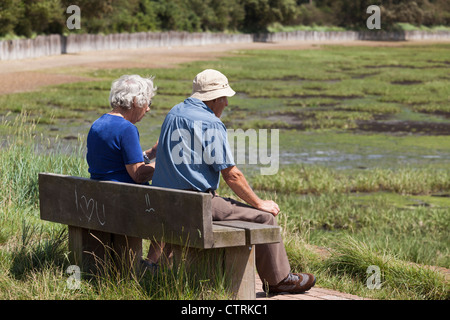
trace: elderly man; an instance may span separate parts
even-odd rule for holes
[[[258,197],[251,188],[242,172],[236,166],[227,139],[227,129],[220,119],[221,114],[228,103],[228,97],[234,96],[235,92],[229,85],[226,76],[215,70],[207,69],[197,75],[193,82],[193,91],[191,96],[183,102],[173,107],[163,123],[159,140],[155,171],[152,182],[153,186],[197,191],[211,193],[211,199],[213,220],[240,220],[272,225],[277,225],[275,216],[281,211],[278,206],[273,200],[263,200]],[[284,292],[297,293],[309,290],[315,283],[315,277],[310,274],[300,274],[290,273],[290,266],[283,243],[257,245],[255,252],[257,272],[265,285],[265,290],[274,293]],[[219,185],[220,173],[228,185],[247,205],[231,199],[219,197],[215,192]]]

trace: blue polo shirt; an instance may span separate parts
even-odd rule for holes
[[[129,121],[121,117],[109,114],[105,114],[93,123],[88,134],[87,141],[87,153],[86,157],[89,167],[89,171],[91,179],[123,182],[130,183],[135,183],[128,173],[126,169],[125,165],[135,163],[144,162],[142,150],[140,145],[139,134],[137,127]]]
[[[153,186],[178,189],[192,189],[200,191],[215,190],[219,187],[220,171],[235,164],[228,142],[226,127],[218,117],[201,100],[194,98],[188,98],[183,102],[173,107],[166,117],[162,125],[157,151],[155,172],[152,181]]]

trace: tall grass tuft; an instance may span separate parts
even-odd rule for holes
[[[331,257],[326,260],[323,267],[336,274],[345,274],[350,275],[361,282],[366,283],[369,276],[368,269],[371,265],[378,267],[381,273],[381,286],[387,289],[391,292],[402,292],[403,297],[408,297],[412,299],[428,299],[433,300],[449,298],[449,287],[444,277],[444,275],[430,268],[417,265],[400,260],[390,254],[377,252],[368,246],[366,243],[360,242],[350,237],[346,237],[332,248],[331,253]]]
[[[1,182],[3,186],[9,186],[6,188],[2,188],[1,197],[20,205],[24,204],[36,203],[38,191],[37,181],[38,173],[45,171],[85,176],[87,175],[87,166],[83,157],[84,151],[84,147],[81,142],[76,150],[70,153],[61,153],[63,142],[58,140],[50,140],[41,135],[36,135],[36,122],[28,117],[27,113],[23,113],[12,121],[4,120],[2,124],[11,134],[2,142],[2,152],[0,156],[0,164],[3,169],[0,176]]]

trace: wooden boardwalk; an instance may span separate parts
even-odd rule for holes
[[[304,293],[298,294],[288,294],[266,295],[262,288],[262,282],[257,274],[256,277],[256,299],[259,300],[371,300],[354,295],[343,293],[333,290],[322,288],[315,286],[308,291]]]

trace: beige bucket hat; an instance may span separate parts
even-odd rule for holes
[[[227,77],[220,72],[216,70],[210,69],[206,69],[198,74],[193,81],[193,88],[191,97],[199,99],[203,101],[208,101],[213,100],[217,98],[226,96],[229,97],[233,96],[235,92],[229,85]]]

